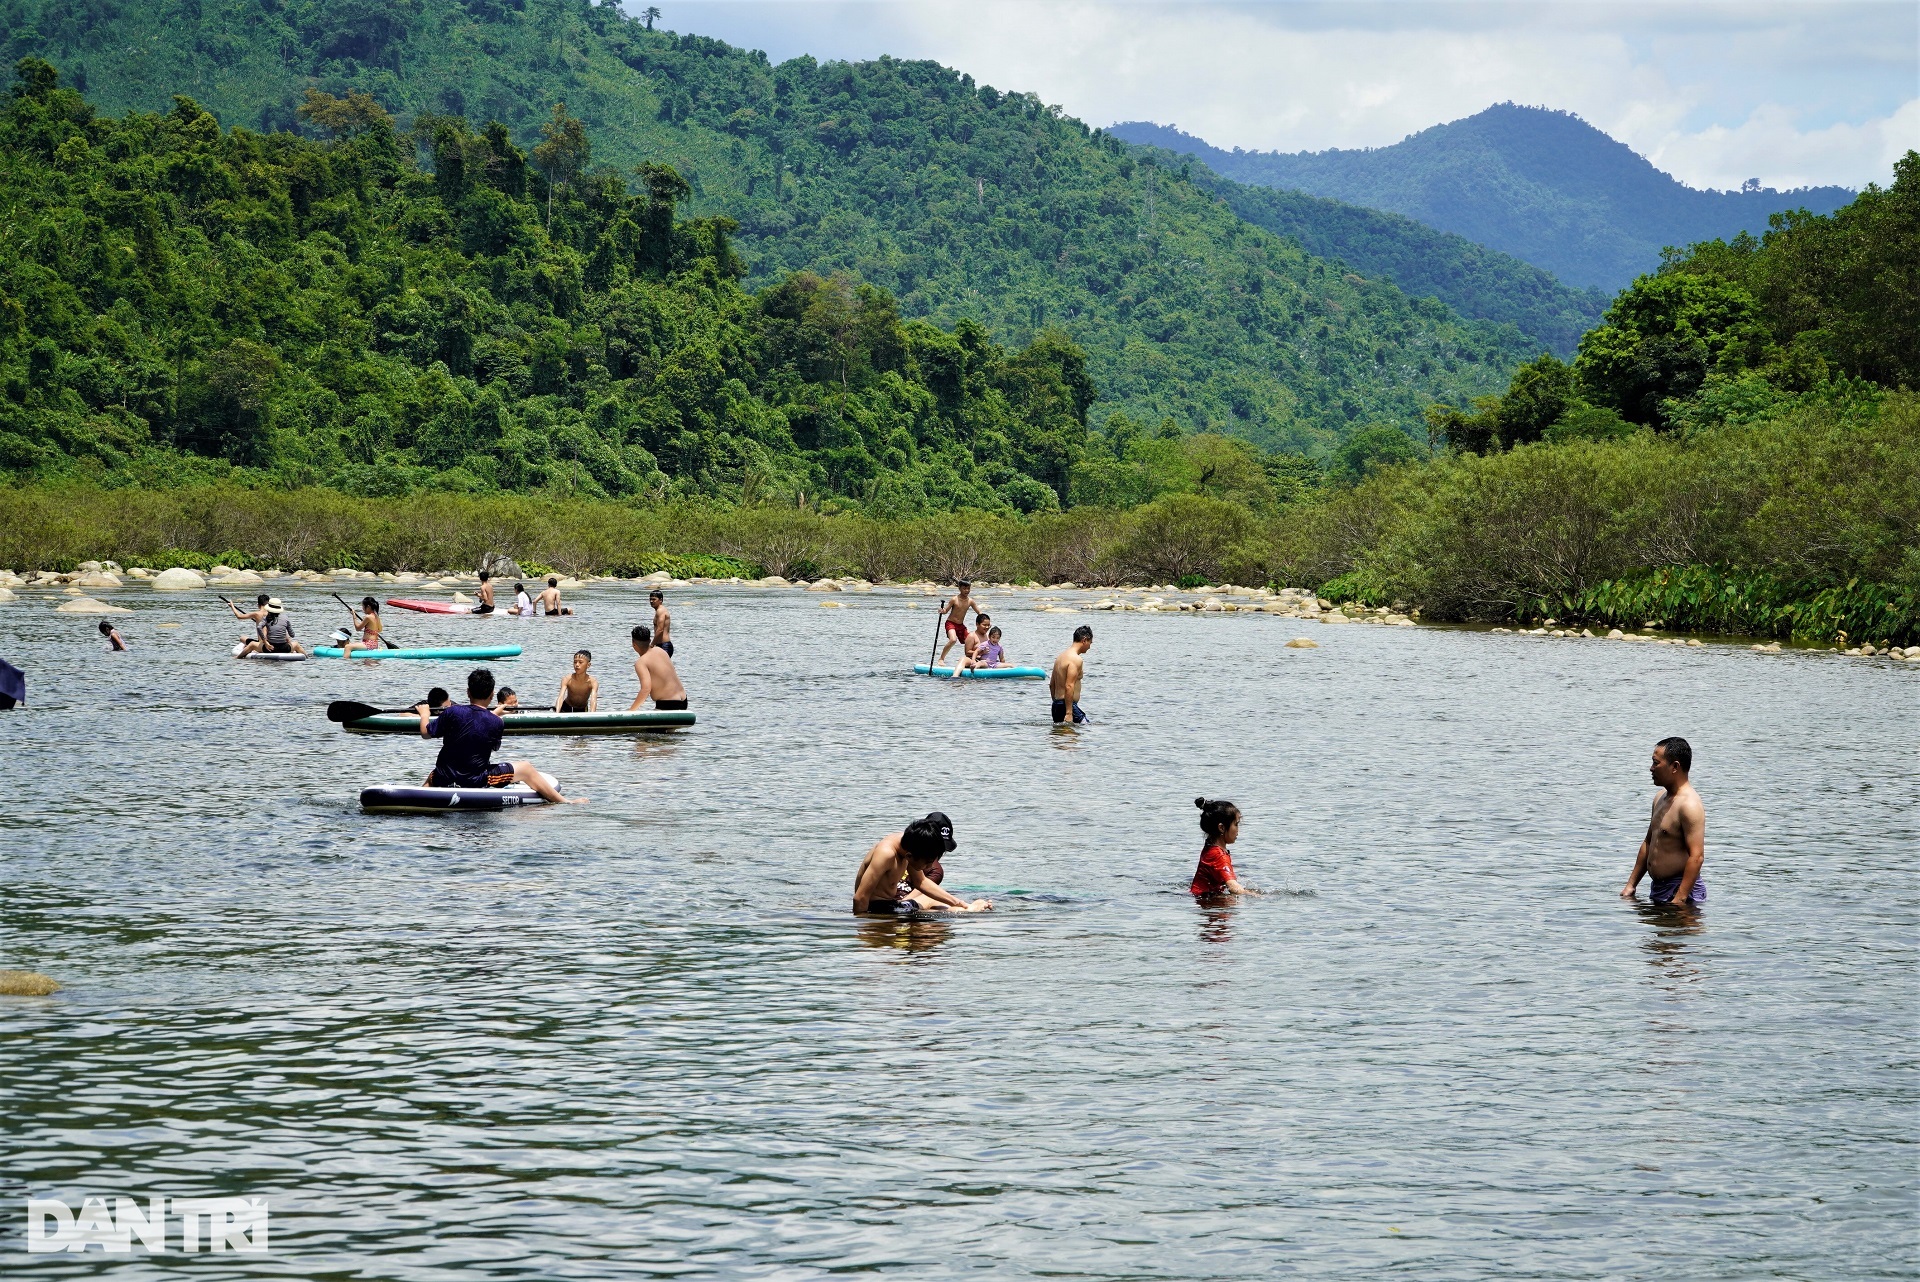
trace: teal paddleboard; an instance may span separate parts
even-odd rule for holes
[[[964,670],[961,679],[1043,679],[1048,675],[1046,670],[1038,667],[1001,667],[997,668]],[[952,679],[955,671],[950,667],[931,667],[925,664],[915,664],[914,671],[918,674]]]
[[[356,659],[450,659],[454,660],[475,659],[494,659],[520,656],[523,650],[519,645],[381,649],[356,649],[352,657]],[[312,652],[316,657],[343,658],[343,650],[336,646],[315,646]]]

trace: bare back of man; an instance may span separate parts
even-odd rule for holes
[[[1642,875],[1650,878],[1650,897],[1655,904],[1696,905],[1705,902],[1706,890],[1703,873],[1705,820],[1704,803],[1690,781],[1691,749],[1682,738],[1663,740],[1654,750],[1649,774],[1661,791],[1653,801],[1650,820],[1622,898],[1633,898]]]
[[[688,705],[688,696],[669,655],[652,644],[650,628],[636,627],[633,631],[633,647],[637,656],[633,669],[641,689],[628,711],[640,710],[647,699],[651,697],[657,710],[685,710]]]

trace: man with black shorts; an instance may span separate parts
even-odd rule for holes
[[[940,866],[942,856],[956,848],[951,821],[939,811],[909,824],[904,831],[888,834],[870,848],[857,871],[852,907],[855,914],[875,913],[888,914],[914,910],[984,912],[993,908],[990,899],[965,901],[945,891],[931,873]]]
[[[482,569],[479,574],[478,602],[470,611],[474,614],[492,614],[495,610],[495,596],[491,571]]]
[[[495,763],[492,756],[500,747],[504,727],[500,717],[488,708],[496,688],[492,671],[482,667],[471,672],[467,683],[468,705],[446,705],[434,716],[425,703],[417,705],[422,738],[441,738],[443,742],[434,767],[424,783],[428,787],[465,788],[503,788],[515,782],[524,783],[549,802],[569,803],[530,762]]]
[[[1088,625],[1080,625],[1073,634],[1071,645],[1056,657],[1050,677],[1051,714],[1054,724],[1065,723],[1070,713],[1074,725],[1088,721],[1079,704],[1084,669],[1083,656],[1091,648],[1093,633]]]
[[[652,645],[671,659],[676,651],[670,635],[671,623],[671,616],[664,603],[664,592],[657,588],[649,592],[649,602],[654,611],[652,630]]]

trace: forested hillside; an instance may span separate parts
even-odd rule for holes
[[[1849,202],[1854,193],[1838,187],[1730,192],[1703,191],[1682,185],[1624,145],[1568,113],[1506,103],[1379,148],[1289,154],[1222,150],[1176,130],[1139,121],[1115,126],[1112,132],[1126,140],[1197,157],[1222,175],[1240,182],[1300,191],[1404,215],[1522,259],[1577,287],[1617,290],[1658,266],[1663,248],[1763,231],[1771,214],[1800,208],[1825,214]]]
[[[572,0],[510,2],[294,0],[268,7],[231,0],[4,0],[10,49],[63,60],[106,107],[158,109],[182,91],[229,122],[260,130],[304,128],[296,109],[305,88],[366,91],[407,125],[423,114],[503,121],[517,145],[531,148],[556,101],[584,122],[597,160],[628,172],[639,163],[671,163],[689,182],[688,211],[734,217],[749,285],[767,284],[796,269],[849,272],[896,295],[902,314],[950,327],[970,317],[1016,347],[1053,325],[1082,345],[1098,395],[1097,422],[1116,409],[1146,423],[1169,417],[1189,429],[1230,433],[1271,447],[1329,449],[1358,427],[1385,421],[1415,430],[1425,404],[1487,392],[1538,346],[1510,327],[1472,321],[1320,258],[1241,220],[1208,192],[1023,94],[1003,94],[931,63],[783,64],[707,39],[649,30],[614,7]]]
[[[1457,235],[1440,231],[1404,216],[1293,191],[1236,182],[1215,174],[1203,164],[1160,148],[1142,146],[1138,149],[1171,169],[1186,168],[1194,184],[1220,198],[1241,219],[1289,238],[1316,257],[1342,262],[1363,275],[1386,278],[1412,297],[1435,297],[1464,317],[1511,325],[1562,357],[1571,355],[1580,338],[1602,315],[1610,297],[1602,290],[1567,287],[1545,270]]]

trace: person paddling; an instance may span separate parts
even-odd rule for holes
[[[592,655],[585,649],[575,652],[571,674],[563,679],[554,707],[555,712],[597,712],[598,680],[589,673]]]
[[[1652,803],[1651,817],[1626,885],[1619,896],[1634,899],[1642,876],[1650,877],[1650,901],[1659,906],[1697,907],[1705,902],[1707,893],[1703,874],[1705,817],[1703,801],[1690,783],[1691,749],[1685,738],[1673,737],[1661,740],[1653,749],[1650,773],[1653,783],[1662,790]]]
[[[471,671],[467,683],[468,705],[446,705],[434,716],[425,703],[417,705],[421,737],[443,739],[435,765],[424,782],[427,787],[460,788],[501,788],[517,781],[526,785],[548,801],[558,803],[583,803],[587,798],[567,799],[528,761],[497,763],[491,759],[500,746],[504,728],[501,718],[488,708],[495,690],[495,679],[489,669],[481,668]]]
[[[934,666],[944,666],[948,655],[955,643],[961,645],[964,657],[969,631],[966,621],[968,609],[978,610],[977,604],[971,596],[971,583],[966,580],[956,580],[956,595],[946,603],[943,630],[947,639]]]
[[[688,706],[687,693],[669,656],[652,644],[651,632],[645,625],[633,627],[631,634],[633,649],[638,657],[634,665],[635,674],[640,684],[640,691],[628,711],[640,710],[647,698],[653,698],[655,710],[685,710]]]
[[[264,617],[258,628],[258,635],[244,644],[240,652],[243,657],[256,653],[272,653],[285,654],[305,652],[295,638],[292,622],[279,598],[268,598],[263,605]]]
[[[371,596],[365,596],[361,604],[361,612],[356,612],[350,604],[346,606],[355,627],[361,632],[359,638],[350,638],[343,646],[343,657],[350,657],[354,650],[378,650],[382,648],[382,637],[383,625],[379,613],[379,602]]]
[[[1079,705],[1084,668],[1083,657],[1091,647],[1093,636],[1091,626],[1081,625],[1073,633],[1071,645],[1057,656],[1050,675],[1051,710],[1052,720],[1057,724],[1064,722],[1070,711],[1073,724],[1083,724],[1088,720]]]
[[[985,898],[967,902],[944,890],[928,873],[941,862],[942,856],[956,848],[951,821],[942,812],[933,812],[911,823],[903,831],[886,834],[869,849],[857,870],[852,907],[854,914],[878,913],[889,914],[920,909],[936,911],[953,910],[972,912],[991,910],[993,903]]]
[[[271,598],[269,594],[262,593],[256,597],[256,609],[243,613],[236,604],[230,601],[225,602],[237,620],[253,623],[256,637],[260,636],[261,626],[266,617],[266,607]]]

